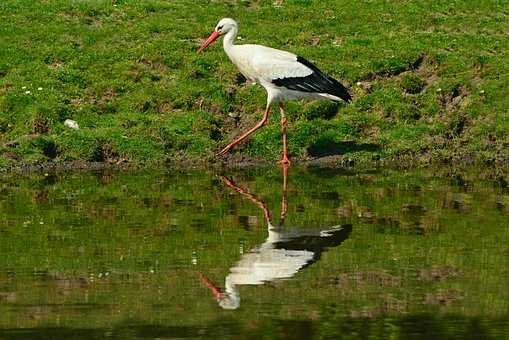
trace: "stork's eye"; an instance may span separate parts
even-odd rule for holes
[[[218,26],[217,30],[220,31],[222,30],[223,26],[221,25],[222,26]]]

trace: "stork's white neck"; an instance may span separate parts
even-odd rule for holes
[[[233,44],[238,33],[238,29],[235,27],[233,27],[229,32],[225,34],[223,41],[223,47],[226,53],[228,54],[228,52],[232,49],[234,45]]]

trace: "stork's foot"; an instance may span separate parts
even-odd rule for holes
[[[224,148],[218,153],[215,155],[219,157],[220,156],[224,156],[232,149],[234,145],[231,144],[229,145]]]
[[[237,138],[218,153],[217,156],[223,156],[227,153],[235,146],[241,142],[258,129],[263,126],[267,122],[270,110],[270,107],[267,107],[267,108],[261,121],[260,121],[252,128]]]
[[[226,155],[226,152],[227,154],[229,150],[225,149],[222,150],[214,155],[218,156],[216,157],[221,157]]]
[[[283,159],[279,161],[278,160],[278,164],[279,164],[283,166],[288,166],[292,163],[290,161],[287,157],[283,157]]]

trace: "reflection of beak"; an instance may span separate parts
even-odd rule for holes
[[[214,31],[200,47],[197,52],[199,53],[201,52],[216,40],[220,35],[220,33],[216,31]]]
[[[214,296],[216,300],[220,300],[220,299],[222,296],[223,295],[221,289],[214,284],[213,282],[203,275],[201,274],[199,274],[200,281],[206,286],[211,289],[212,293]]]

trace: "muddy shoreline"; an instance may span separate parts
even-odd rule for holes
[[[225,169],[236,169],[260,167],[279,167],[276,161],[245,156],[237,154],[225,158],[217,159],[172,159],[165,162],[121,162],[117,163],[107,162],[67,161],[33,163],[23,163],[15,164],[9,167],[0,168],[0,173],[7,174],[18,174],[41,173],[101,171],[105,170],[118,171],[131,171],[147,169],[208,169],[212,170]],[[327,156],[323,157],[300,159],[292,159],[292,167],[304,167],[323,168],[361,172],[368,170],[385,169],[403,170],[422,169],[434,169],[438,168],[449,169],[454,172],[461,172],[470,169],[477,169],[476,172],[483,173],[482,177],[494,179],[498,178],[508,182],[509,166],[509,160],[500,160],[488,163],[476,162],[473,157],[456,158],[445,160],[435,160],[427,158],[411,157],[402,157],[398,159],[358,160],[340,156]]]

